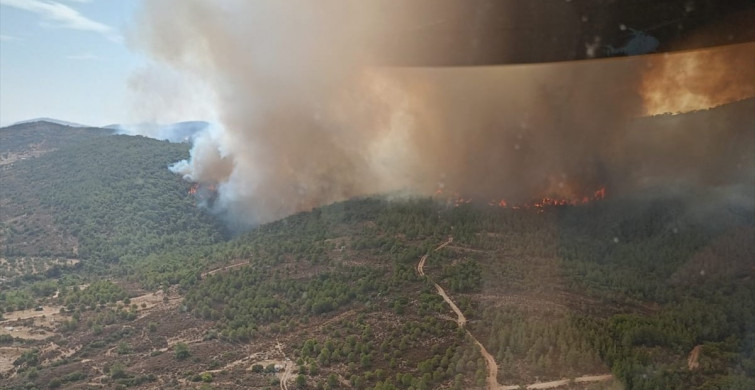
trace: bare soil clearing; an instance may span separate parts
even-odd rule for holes
[[[53,257],[22,257],[9,260],[0,256],[0,271],[6,272],[6,275],[33,275],[42,273],[55,266],[74,266],[81,261],[75,258]],[[11,223],[23,217],[22,216],[11,219]],[[2,242],[1,237],[0,238],[0,242]]]
[[[138,313],[139,320],[151,314],[155,310],[168,310],[175,309],[182,299],[178,294],[172,291],[165,292],[164,290],[157,290],[159,291],[146,293],[129,299],[129,305],[127,305],[122,301],[116,302],[125,306],[130,306]]]
[[[60,317],[64,316],[60,314],[60,310],[63,306],[43,306],[41,310],[31,309],[9,312],[3,314],[4,320],[0,322],[0,324],[4,324],[13,321],[21,320],[40,317],[46,317],[48,321],[52,321],[50,317]]]
[[[0,335],[5,334],[9,335],[13,337],[18,338],[29,340],[42,340],[53,335],[53,333],[45,330],[26,326],[7,326],[7,325],[0,328]]]
[[[693,370],[698,368],[699,367],[699,363],[698,361],[699,357],[702,347],[701,345],[696,345],[691,351],[688,358],[688,366],[689,370]]]
[[[4,373],[9,371],[14,368],[13,363],[16,359],[22,355],[26,350],[21,348],[15,347],[0,347],[0,373]]]

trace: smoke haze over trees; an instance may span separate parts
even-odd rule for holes
[[[170,69],[185,80],[197,94],[184,99],[211,114],[218,125],[195,140],[191,158],[172,167],[188,180],[218,186],[217,210],[245,225],[270,221],[292,213],[355,196],[397,191],[426,195],[439,189],[484,202],[497,198],[523,202],[536,197],[580,198],[605,185],[613,193],[660,185],[729,188],[753,181],[753,135],[745,130],[752,122],[747,103],[722,113],[680,118],[636,119],[666,109],[700,109],[753,96],[755,76],[743,66],[752,56],[752,44],[709,50],[693,58],[684,53],[543,65],[445,68],[390,68],[375,66],[395,42],[394,28],[409,28],[418,11],[406,8],[400,18],[377,4],[353,4],[346,2],[224,2],[163,0],[145,3],[135,44],[153,58],[155,68]],[[174,96],[169,105],[182,105],[169,85],[147,93]],[[685,97],[686,104],[674,105],[662,96]],[[660,82],[679,69],[681,63],[686,70],[669,82]],[[133,85],[144,85],[145,72],[135,75]],[[713,74],[714,84],[696,82]]]

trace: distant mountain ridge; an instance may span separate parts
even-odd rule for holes
[[[22,123],[0,128],[0,161],[0,165],[11,163],[17,160],[39,155],[64,147],[74,145],[82,141],[95,137],[113,135],[113,130],[91,127],[73,127],[52,122],[42,121],[34,121]]]
[[[103,127],[114,130],[119,133],[129,135],[142,135],[161,140],[167,140],[171,142],[189,142],[200,133],[210,127],[211,123],[204,121],[184,121],[180,122],[166,124],[150,123],[128,124],[112,124]]]
[[[161,140],[167,140],[171,142],[190,142],[198,134],[210,127],[211,123],[204,121],[193,120],[165,124],[155,123],[121,124],[111,124],[103,126],[93,126],[46,117],[41,117],[17,122],[1,128],[0,129],[10,129],[22,126],[34,125],[36,127],[48,125],[63,126],[70,128],[95,128],[112,130],[116,133],[128,135],[140,135]]]
[[[96,126],[91,126],[74,122],[65,121],[47,117],[36,118],[17,122],[5,127],[10,127],[18,125],[31,123],[42,122],[47,122],[59,125],[71,127],[94,127]]]

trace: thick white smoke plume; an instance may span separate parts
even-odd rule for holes
[[[696,139],[688,140],[675,123],[632,121],[645,112],[643,75],[664,59],[629,58],[545,65],[455,68],[381,68],[380,59],[402,35],[395,31],[428,22],[415,10],[387,10],[381,1],[260,1],[154,0],[145,2],[137,42],[161,68],[166,66],[209,89],[205,111],[212,112],[218,125],[194,141],[190,160],[177,163],[173,169],[189,180],[216,186],[219,195],[215,207],[245,224],[251,225],[354,196],[400,190],[429,195],[440,188],[485,201],[492,199],[526,200],[536,196],[578,196],[606,184],[614,191],[626,191],[652,181],[669,179],[709,185],[711,161],[719,169],[730,169],[724,185],[752,179],[752,135],[740,137],[744,144],[732,145],[724,140],[706,150],[700,146],[716,134],[741,132],[743,118],[731,118],[730,128],[697,128]],[[180,106],[180,96],[164,90],[163,97],[146,100],[161,102],[170,95]],[[134,83],[141,90],[149,89],[138,75]],[[690,152],[673,147],[683,139]]]

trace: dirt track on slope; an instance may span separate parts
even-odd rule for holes
[[[467,320],[461,311],[441,286],[436,283],[431,281],[435,287],[437,292],[452,309],[457,314],[457,323],[459,327],[464,329],[469,336],[479,348],[482,355],[486,361],[488,374],[486,380],[488,390],[515,390],[521,388],[521,385],[500,385],[497,380],[498,367],[494,358],[486,349],[466,327]],[[587,375],[575,378],[567,378],[546,382],[541,382],[525,385],[525,389],[549,389],[568,385],[571,383],[582,383],[606,381],[614,379],[610,373],[603,375]],[[418,275],[426,277],[424,269],[429,253],[422,256],[419,261],[416,268]],[[444,248],[453,242],[453,237],[449,237],[449,239],[434,249],[435,252]]]
[[[464,329],[469,336],[479,348],[487,364],[488,375],[486,380],[488,389],[493,390],[498,388],[497,376],[498,368],[494,358],[488,352],[482,344],[466,328],[467,320],[461,311],[441,286],[434,282],[432,282],[437,292],[451,308],[457,316],[457,323],[460,328]],[[425,254],[420,259],[417,266],[417,271],[420,276],[426,276],[424,272],[424,266],[429,254]],[[453,237],[449,237],[449,239],[434,249],[434,251],[440,250],[453,242]]]
[[[613,376],[609,373],[604,375],[589,375],[571,379],[566,378],[547,382],[540,382],[524,386],[527,389],[548,389],[565,386],[571,383],[581,383],[596,382],[612,380]],[[500,385],[497,390],[512,390],[521,389],[520,385]]]
[[[224,271],[244,266],[250,264],[249,260],[244,262],[238,263],[233,264],[220,268],[208,271],[201,273],[201,278],[205,278],[206,276],[215,274]]]
[[[696,345],[691,351],[688,358],[688,369],[691,370],[697,369],[699,366],[699,361],[698,363],[700,353],[701,351],[702,345]]]
[[[282,362],[283,364],[283,371],[280,377],[280,384],[281,390],[288,390],[288,381],[290,380],[293,373],[294,363],[286,357],[280,342],[276,342],[276,349],[283,355],[284,359]]]

